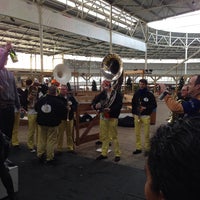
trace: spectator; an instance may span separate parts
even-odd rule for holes
[[[164,97],[164,100],[169,109],[173,112],[176,113],[184,114],[184,117],[191,117],[197,115],[199,115],[200,107],[200,75],[194,75],[189,79],[188,86],[188,94],[190,97],[191,98],[187,101],[180,102],[174,99],[169,93],[169,91],[166,91],[163,93],[167,96]]]
[[[12,47],[11,43],[7,43],[5,47],[4,48],[0,48],[0,129],[8,138],[11,143],[11,141],[13,128],[14,124],[15,116],[15,107],[18,111],[20,108],[20,102],[17,90],[15,79],[13,73],[9,72],[5,67],[7,63],[9,51],[13,48]],[[6,159],[6,163],[9,167],[14,165],[10,160]]]
[[[20,103],[16,85],[13,73],[9,72],[5,67],[7,63],[8,56],[9,52],[12,48],[12,45],[8,42],[5,47],[6,48],[0,48],[0,129],[3,133],[7,135],[10,141],[11,140],[14,122],[14,117],[15,117],[14,112],[15,106],[19,111],[20,107]]]
[[[181,103],[181,102],[188,101],[190,98],[188,92],[188,86],[186,85],[184,85],[181,90],[180,95],[178,95],[177,101]],[[171,112],[171,116],[169,118],[168,123],[173,123],[180,118],[183,118],[184,117],[184,113],[181,113]]]
[[[150,145],[150,149],[146,165],[146,175],[147,177],[145,187],[145,192],[146,200],[158,200],[162,199],[171,200],[195,200],[199,199],[199,191],[200,169],[200,122],[199,124],[200,118],[199,117],[195,117],[182,120],[182,119],[173,124],[169,125],[165,125],[158,128],[156,134],[152,137]]]

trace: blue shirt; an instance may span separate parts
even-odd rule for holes
[[[200,100],[193,98],[192,98],[188,101],[186,101],[182,102],[183,110],[184,108],[184,113],[188,115],[189,116],[193,116],[199,114],[200,114],[199,112],[200,110]]]

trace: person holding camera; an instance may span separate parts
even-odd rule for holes
[[[199,115],[200,107],[200,75],[194,75],[189,79],[188,86],[188,93],[189,97],[190,97],[188,101],[182,101],[182,102],[175,100],[168,90],[167,90],[163,92],[164,100],[167,106],[171,111],[175,113],[184,114],[184,117],[190,117],[194,116]]]

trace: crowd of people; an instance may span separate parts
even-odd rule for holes
[[[182,87],[180,96],[176,98],[167,90],[163,91],[164,101],[171,112],[172,119],[166,124],[159,127],[152,137],[150,137],[150,117],[152,113],[157,107],[157,102],[153,93],[148,90],[148,84],[147,80],[143,78],[139,80],[139,88],[135,92],[132,98],[132,113],[134,118],[135,148],[132,156],[136,156],[144,151],[144,154],[147,158],[145,169],[147,178],[145,186],[145,195],[147,200],[151,200],[164,199],[168,200],[177,199],[198,199],[198,181],[200,178],[200,161],[199,157],[200,149],[200,125],[199,121],[200,101],[200,75],[195,75],[189,78],[189,82]],[[48,86],[45,84],[41,85],[37,79],[26,79],[26,86],[24,90],[17,86],[15,80],[14,75],[5,68],[10,50],[13,46],[8,42],[5,47],[0,49],[0,177],[7,191],[10,200],[16,199],[14,191],[11,177],[5,161],[9,162],[8,158],[10,145],[14,148],[20,148],[20,142],[18,139],[18,133],[20,117],[21,113],[27,113],[28,120],[27,141],[27,147],[31,153],[36,153],[39,162],[45,164],[54,164],[56,154],[62,154],[63,150],[64,134],[66,134],[67,152],[75,153],[75,148],[73,138],[74,114],[77,109],[78,103],[75,97],[70,93],[67,85],[61,84],[54,80]],[[96,158],[97,162],[108,158],[108,148],[111,143],[114,149],[114,162],[119,162],[121,159],[121,151],[117,128],[118,120],[123,104],[123,96],[121,90],[109,81],[104,79],[101,86],[102,90],[91,102],[91,107],[95,110],[100,119],[99,126],[99,138],[102,145],[102,150],[100,155]],[[143,146],[141,139],[143,129],[145,141]]]
[[[71,93],[69,91],[68,85],[62,85],[53,79],[49,86],[49,84],[39,82],[37,78],[33,79],[27,79],[26,84],[24,89],[16,84],[15,78],[12,72],[11,72],[5,67],[7,63],[9,52],[12,48],[11,43],[7,43],[5,47],[0,48],[0,177],[2,182],[6,189],[9,199],[12,200],[16,199],[12,179],[9,172],[9,167],[16,165],[9,160],[8,159],[11,146],[14,149],[20,149],[20,142],[18,138],[19,134],[19,129],[20,119],[26,114],[28,119],[27,140],[27,147],[31,153],[36,153],[39,162],[50,165],[55,163],[55,152],[63,151],[64,133],[66,131],[67,145],[67,149],[70,153],[74,152],[73,131],[73,120],[74,112],[76,111],[78,103]]]

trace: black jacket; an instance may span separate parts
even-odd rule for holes
[[[108,106],[110,109],[109,113],[109,117],[112,118],[118,118],[119,115],[122,107],[123,101],[122,103],[123,97],[120,91],[116,90],[113,90],[111,96],[116,92],[116,96],[112,104]],[[107,95],[106,91],[103,91],[93,99],[92,103],[92,107],[95,109],[96,109],[95,107],[97,103],[101,103],[102,107],[102,111],[101,109],[99,110],[103,112],[103,108],[104,108],[108,107],[105,105],[104,105],[106,101],[107,97]]]
[[[69,113],[69,120],[75,119],[74,118],[74,113],[77,109],[78,103],[74,97],[72,95],[68,94],[67,97],[68,98],[64,98],[62,95],[58,95],[58,96],[62,101],[64,104],[65,105],[67,106],[69,100],[70,102],[71,100],[72,105],[71,106],[70,105],[71,109]],[[68,111],[68,109],[65,117],[65,119],[67,119]]]
[[[92,108],[96,110],[96,107],[95,107],[97,103],[101,103],[101,105],[104,105],[105,101],[106,101],[107,95],[105,90],[102,91],[102,92],[95,96],[95,98],[93,99],[91,104]]]
[[[47,95],[39,99],[35,105],[35,109],[37,112],[37,123],[40,125],[44,126],[48,126],[52,127],[57,126],[60,124],[61,120],[66,118],[67,109],[63,102],[56,96],[54,96],[47,94]]]
[[[138,115],[151,115],[151,114],[156,107],[157,107],[157,103],[154,94],[149,91],[146,88],[141,90],[142,89],[137,90],[133,96],[132,101],[132,113]],[[140,106],[146,107],[147,108],[140,113],[139,110]]]

